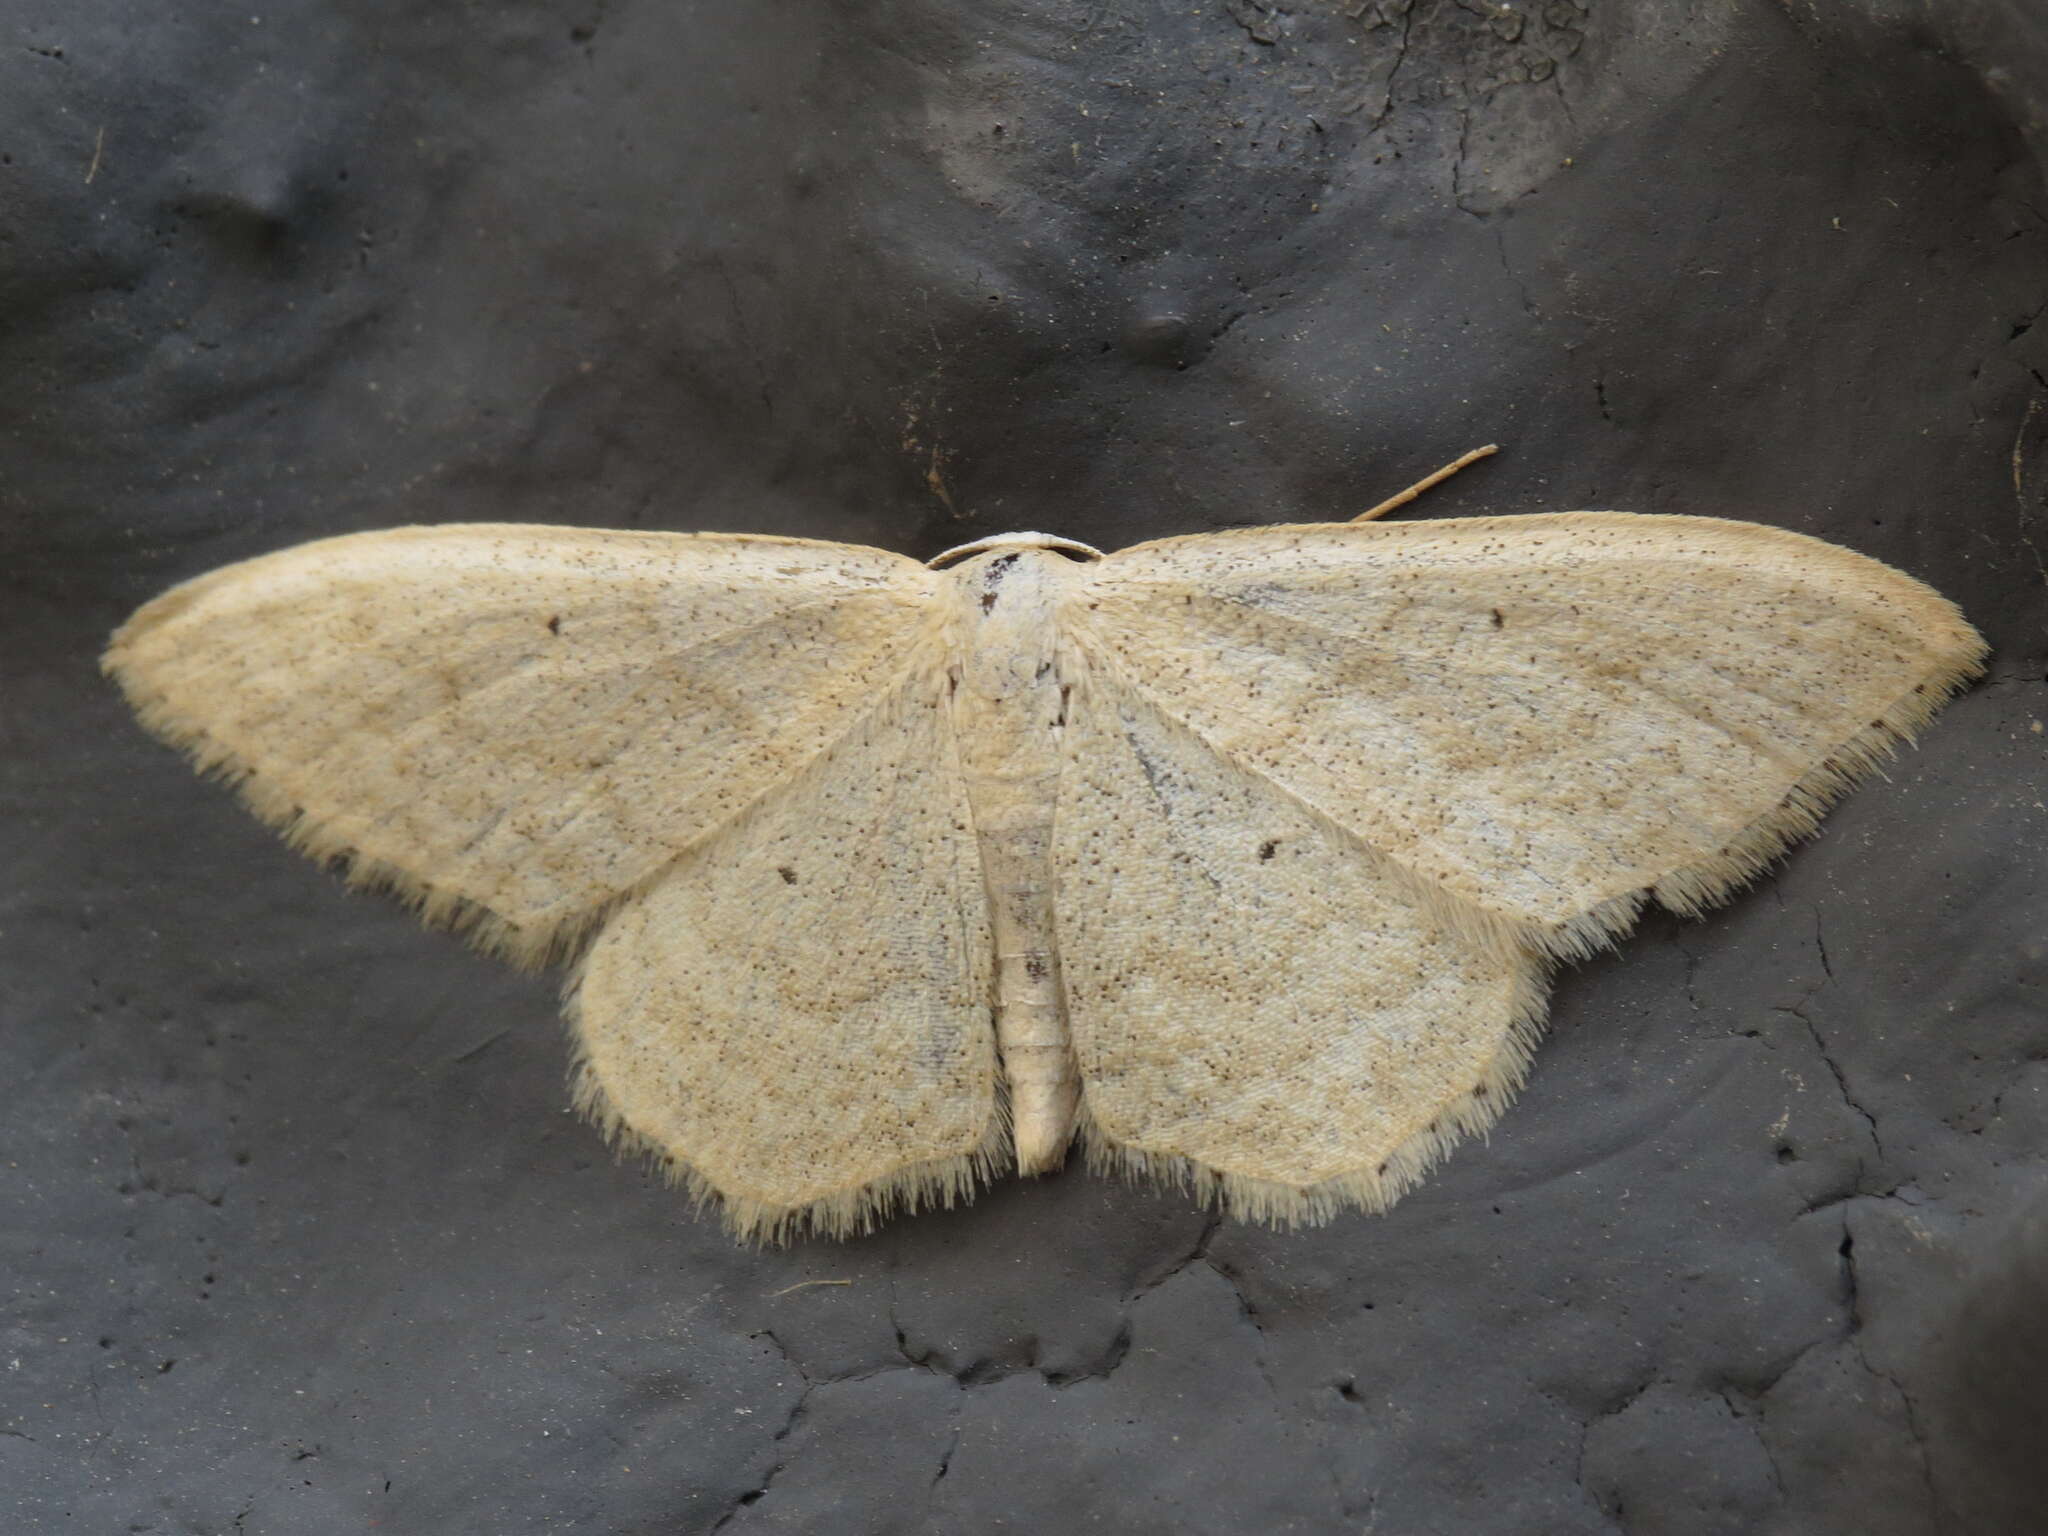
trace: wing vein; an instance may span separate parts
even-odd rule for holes
[[[1494,944],[1520,943],[1532,925],[1474,901],[1423,874],[1285,782],[1220,745],[1182,713],[1169,707],[1143,686],[1134,682],[1114,659],[1084,647],[1090,667],[1101,676],[1111,676],[1128,695],[1197,742],[1214,757],[1278,795],[1318,825],[1394,870],[1417,901],[1457,925],[1462,916],[1463,930]]]
[[[1230,608],[1266,622],[1354,644],[1366,655],[1384,658],[1408,675],[1432,673],[1439,677],[1454,675],[1507,679],[1552,690],[1565,686],[1556,673],[1517,663],[1507,657],[1493,662],[1455,657],[1420,658],[1374,642],[1367,637],[1276,608],[1247,603],[1238,598],[1204,593],[1197,602]],[[1804,769],[1799,759],[1775,746],[1761,734],[1722,721],[1691,704],[1665,686],[1638,672],[1630,674],[1631,683],[1679,716],[1691,720],[1744,747],[1796,779]],[[1507,699],[1540,720],[1546,711],[1519,689],[1507,695]],[[1666,625],[1663,632],[1683,637],[1684,629]]]

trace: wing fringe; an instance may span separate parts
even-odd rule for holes
[[[224,784],[253,816],[282,836],[288,846],[342,879],[350,889],[391,896],[425,926],[451,932],[474,947],[528,972],[572,959],[614,910],[638,891],[638,886],[545,929],[518,925],[487,906],[437,886],[400,865],[362,854],[333,823],[308,811],[289,793],[263,776],[253,765],[144,685],[123,660],[118,639],[102,660],[102,668],[119,686],[142,726],[153,736],[184,755],[201,777]]]
[[[1918,733],[1947,702],[1982,674],[1989,647],[1970,630],[1975,646],[1945,657],[1925,678],[1828,755],[1792,787],[1774,809],[1750,825],[1711,857],[1662,877],[1650,891],[1661,905],[1683,916],[1696,916],[1725,902],[1777,862],[1790,848],[1815,834],[1828,809],[1918,738]]]
[[[885,1221],[925,1209],[948,1209],[967,1202],[1014,1166],[1007,1087],[998,1073],[994,1108],[980,1142],[963,1153],[908,1163],[877,1179],[834,1190],[804,1203],[773,1203],[719,1188],[699,1169],[659,1141],[634,1128],[614,1104],[589,1056],[583,1039],[580,1012],[581,966],[565,988],[563,1010],[571,1031],[570,1093],[575,1109],[591,1121],[619,1160],[637,1160],[688,1196],[696,1213],[713,1208],[734,1240],[758,1247],[785,1246],[810,1236],[839,1240],[871,1233]]]
[[[1323,1225],[1351,1209],[1380,1214],[1395,1204],[1469,1136],[1486,1134],[1510,1105],[1525,1081],[1546,1023],[1549,987],[1546,974],[1524,974],[1502,1045],[1475,1083],[1442,1102],[1428,1119],[1373,1164],[1307,1185],[1294,1185],[1213,1168],[1181,1155],[1156,1152],[1112,1140],[1092,1115],[1084,1080],[1079,1124],[1088,1171],[1183,1192],[1199,1204],[1218,1208],[1229,1217],[1288,1229]]]

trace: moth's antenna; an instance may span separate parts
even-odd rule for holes
[[[1498,444],[1489,444],[1468,452],[1403,491],[1350,520],[1353,524],[1375,520],[1415,499],[1423,493],[1479,459],[1498,452]]]

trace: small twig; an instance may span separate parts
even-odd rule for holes
[[[1375,520],[1415,499],[1424,492],[1481,458],[1498,452],[1498,444],[1488,444],[1467,453],[1398,494],[1350,520],[1353,524]]]
[[[90,185],[94,179],[101,164],[105,133],[104,124],[97,131],[94,150],[85,180],[85,184]]]
[[[795,1284],[770,1294],[770,1299],[777,1298],[808,1287],[819,1286],[851,1286],[854,1282],[850,1279],[813,1279]]]

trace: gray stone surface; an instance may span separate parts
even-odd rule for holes
[[[2048,36],[2024,0],[1822,6],[1750,0],[846,4],[161,5],[0,0],[0,1081],[0,1529],[99,1533],[1342,1532],[1390,1536],[1923,1536],[2039,1530],[2048,1258],[2043,558],[2048,539],[2048,201],[2041,180]],[[1355,511],[1479,441],[1508,449],[1431,496],[1430,515],[1602,506],[1750,517],[1826,536],[1904,566],[1957,598],[1998,645],[1995,674],[1770,879],[1703,923],[1662,920],[1559,982],[1553,1031],[1518,1107],[1391,1214],[1289,1235],[1214,1223],[1180,1197],[1068,1173],[844,1243],[742,1252],[567,1112],[552,978],[518,978],[303,864],[133,727],[93,666],[105,630],[170,580],[307,537],[402,522],[491,518],[797,532],[925,553],[998,528],[1040,525],[1096,542]]]

